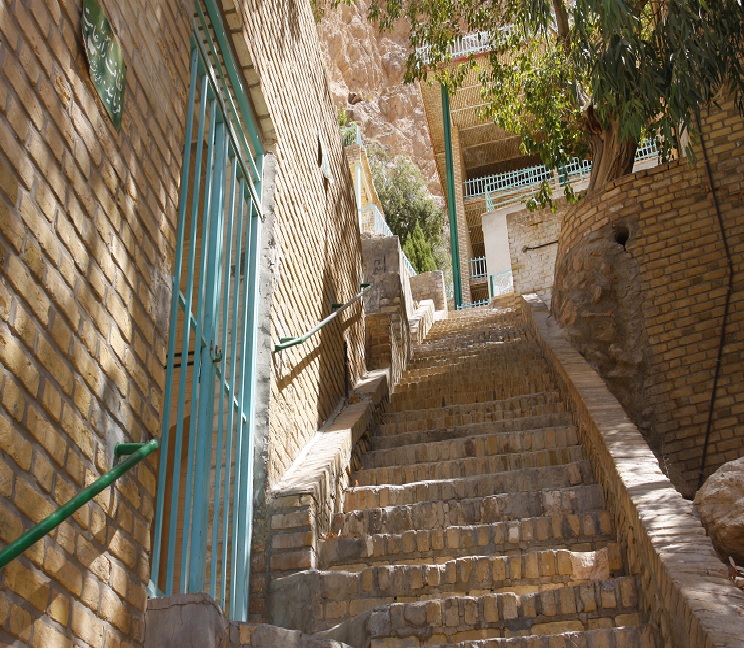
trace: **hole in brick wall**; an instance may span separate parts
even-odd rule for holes
[[[622,245],[624,249],[627,242],[628,242],[630,234],[627,226],[623,224],[614,224],[613,227],[613,232],[614,240],[617,244]]]

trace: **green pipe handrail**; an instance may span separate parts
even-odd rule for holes
[[[360,292],[344,304],[331,304],[334,312],[320,322],[314,328],[299,337],[280,338],[280,342],[274,346],[275,353],[278,353],[286,349],[303,343],[320,330],[331,321],[335,318],[349,306],[361,298],[370,288],[370,284],[366,283],[362,283]]]
[[[159,442],[156,438],[146,443],[129,443],[117,444],[114,453],[116,460],[126,455],[128,458],[117,464],[110,470],[53,513],[4,548],[0,553],[0,569],[17,557],[45,535],[54,529],[65,520],[73,515],[76,511],[153,452],[159,448]]]

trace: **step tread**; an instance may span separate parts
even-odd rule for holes
[[[347,489],[345,493],[345,508],[362,509],[379,508],[384,506],[412,504],[423,502],[449,501],[526,491],[538,483],[543,489],[555,489],[595,483],[592,465],[588,459],[564,464],[504,471],[467,477],[446,478],[415,481],[399,484],[386,483],[377,485],[354,486]]]
[[[545,635],[530,635],[515,637],[465,640],[457,643],[417,644],[421,646],[426,645],[432,648],[656,648],[655,629],[647,624],[632,626],[624,626],[577,631],[571,631]],[[411,644],[406,640],[401,640],[407,643],[397,643],[385,639],[372,641],[370,648],[410,648]]]
[[[521,432],[514,431],[494,433],[473,434],[463,437],[448,438],[424,443],[413,443],[390,448],[367,451],[362,457],[364,468],[368,469],[385,466],[419,464],[438,461],[472,457],[519,453],[575,446],[579,444],[576,427],[570,425],[535,429]]]
[[[371,509],[348,510],[335,515],[332,527],[334,533],[348,536],[384,533],[397,533],[413,529],[431,529],[480,524],[527,518],[589,512],[604,509],[604,499],[600,485],[593,484],[555,489],[536,489],[526,492],[508,493],[450,501],[418,502],[413,504],[382,507]]]
[[[411,530],[400,533],[375,534],[357,537],[331,536],[321,542],[319,550],[319,563],[327,567],[337,564],[350,564],[362,561],[379,562],[386,560],[391,563],[407,559],[413,554],[426,557],[447,557],[456,552],[458,556],[479,554],[485,555],[561,545],[567,546],[609,541],[613,539],[614,529],[612,518],[606,509],[587,513],[528,518],[478,525],[453,526],[446,529],[433,529]]]

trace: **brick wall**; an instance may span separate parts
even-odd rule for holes
[[[281,0],[269,3],[250,0],[236,6],[240,21],[229,18],[229,25],[241,24],[268,115],[276,128],[275,154],[277,159],[274,196],[275,238],[271,252],[274,283],[270,320],[271,340],[302,335],[331,313],[331,303],[344,303],[359,292],[362,272],[360,244],[354,191],[327,83],[310,4],[305,0]],[[251,577],[251,615],[259,619],[264,612],[268,569],[265,558],[268,527],[268,494],[323,423],[329,418],[345,396],[344,342],[348,350],[348,379],[351,387],[364,372],[364,333],[361,302],[357,302],[305,343],[272,356],[267,438],[258,442],[257,471]],[[319,164],[319,136],[326,155],[333,180],[325,180]]]
[[[561,219],[567,208],[565,199],[561,198],[556,201],[556,212],[546,209],[531,211],[524,209],[507,214],[507,223],[510,254],[512,265],[514,289],[517,294],[537,293],[546,303],[550,302],[558,240],[561,224]]]
[[[90,82],[81,34],[80,0],[13,0],[0,6],[0,389],[0,539],[6,544],[112,467],[114,444],[123,441],[143,441],[159,434],[170,293],[168,274],[172,265],[187,85],[190,20],[179,0],[167,0],[147,9],[137,0],[105,0],[101,3],[120,41],[127,69],[122,131],[114,130]],[[39,646],[128,646],[140,643],[149,566],[147,552],[155,486],[154,461],[140,465],[0,572],[0,644]]]
[[[624,391],[623,381],[636,381],[636,402],[630,404],[629,412],[663,460],[675,486],[688,496],[696,489],[701,464],[727,288],[727,266],[721,233],[701,149],[697,147],[697,163],[675,162],[633,174],[610,185],[605,192],[587,198],[565,215],[557,259],[553,306],[557,319],[566,325],[583,351],[608,381],[614,391]],[[741,335],[744,328],[744,284],[741,280],[744,260],[744,122],[730,101],[723,101],[720,110],[703,111],[704,139],[710,159],[714,185],[733,262],[734,276],[726,337],[704,473],[706,477],[723,463],[744,454],[744,441],[739,429],[744,408],[744,342]],[[610,304],[604,301],[604,293],[614,294]],[[590,336],[603,342],[594,347]]]
[[[331,302],[344,303],[360,290],[361,260],[355,197],[325,74],[310,5],[306,1],[281,0],[277,3],[245,2],[240,8],[246,38],[266,104],[277,131],[276,208],[277,281],[271,318],[272,339],[300,335],[331,313]],[[267,460],[269,485],[278,481],[304,445],[337,406],[344,393],[344,339],[348,342],[352,384],[363,372],[363,337],[361,307],[357,304],[306,343],[276,356],[270,407],[270,442]],[[319,166],[319,134],[327,153],[333,182],[325,180]]]

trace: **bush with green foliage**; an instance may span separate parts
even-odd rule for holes
[[[379,145],[372,144],[366,148],[375,187],[381,202],[386,220],[393,233],[399,237],[403,249],[417,272],[424,272],[438,268],[445,269],[451,264],[443,237],[443,229],[445,225],[445,216],[442,208],[438,206],[429,191],[420,169],[406,156],[391,156],[387,150]]]

